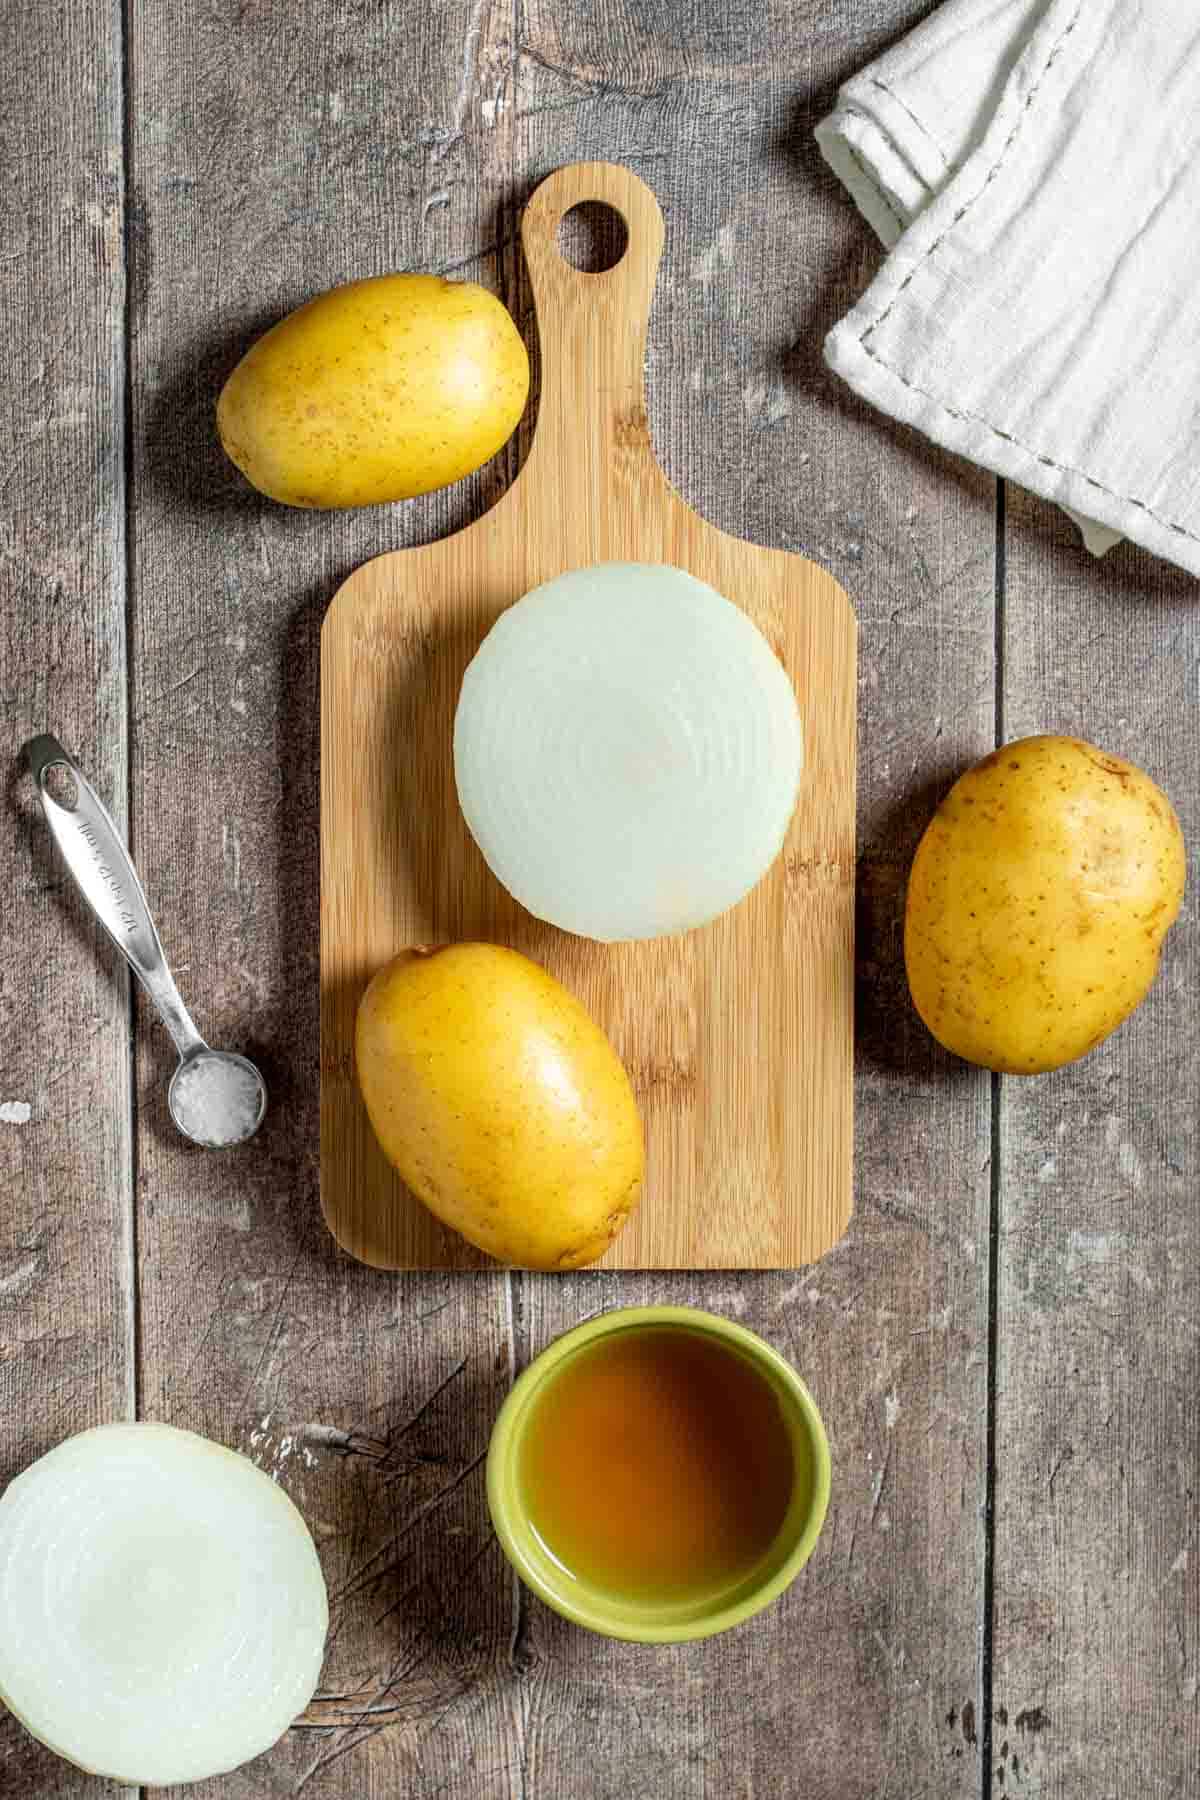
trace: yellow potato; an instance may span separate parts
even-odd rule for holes
[[[407,951],[376,973],[361,1002],[357,1019],[356,1056],[360,1087],[380,1145],[408,1185],[440,1219],[497,1260],[540,1269],[571,1269],[593,1261],[605,1251],[640,1196],[644,1161],[642,1123],[628,1077],[609,1041],[577,999],[541,967],[510,949],[469,942],[432,951]]]
[[[393,274],[341,286],[305,304],[270,330],[252,346],[226,381],[217,405],[218,434],[228,455],[257,489],[277,500],[300,507],[341,508],[405,499],[447,485],[476,470],[509,439],[521,418],[529,388],[529,359],[514,322],[500,301],[478,285],[421,274]]]
[[[1060,1067],[1092,1050],[1142,1001],[1156,974],[1162,942],[1182,903],[1186,853],[1178,820],[1166,795],[1137,767],[1072,737],[1038,736],[1012,743],[982,760],[956,783],[936,813],[918,847],[907,888],[905,958],[912,997],[925,1024],[943,1045],[970,1061],[1001,1072],[1029,1074]]]

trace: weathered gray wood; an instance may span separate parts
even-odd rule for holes
[[[8,906],[0,971],[0,1176],[4,1197],[0,1257],[0,1485],[67,1434],[131,1412],[133,1395],[128,1005],[124,966],[90,922],[49,840],[19,750],[32,731],[53,730],[79,755],[119,819],[124,817],[126,784],[122,419],[122,211],[119,17],[113,7],[84,0],[70,8],[0,8],[0,343],[0,688],[5,714],[7,816],[0,842],[0,885]],[[116,1790],[51,1756],[5,1714],[0,1729],[0,1790],[14,1795],[99,1796]]]
[[[135,842],[153,876],[165,938],[183,966],[202,1029],[260,1056],[274,1097],[267,1126],[252,1146],[223,1158],[188,1149],[170,1133],[161,1096],[169,1046],[140,1019],[138,1209],[142,1280],[142,1410],[193,1427],[250,1453],[291,1491],[315,1530],[333,1600],[333,1637],[320,1702],[269,1757],[188,1797],[436,1795],[466,1800],[518,1791],[518,1718],[505,1674],[514,1625],[513,1584],[487,1527],[481,1456],[510,1375],[507,1278],[394,1280],[339,1256],[322,1223],[317,1194],[317,632],[326,603],[351,567],[379,551],[449,532],[487,506],[504,477],[504,460],[462,487],[413,505],[346,515],[296,513],[257,498],[221,455],[212,420],[219,384],[251,337],[315,292],[354,277],[405,267],[447,269],[493,281],[511,217],[504,134],[485,129],[480,110],[507,58],[500,16],[466,3],[413,9],[178,4],[132,7],[133,176],[138,202],[134,266],[135,671],[132,696]]]
[[[868,234],[817,162],[809,132],[841,77],[928,8],[903,0],[755,8],[631,7],[609,0],[380,9],[132,8],[133,839],[183,978],[211,1035],[262,1055],[276,1104],[262,1140],[225,1159],[187,1150],[171,1136],[162,1100],[166,1043],[139,1017],[137,1161],[131,1157],[125,987],[29,820],[27,789],[11,770],[7,867],[17,910],[0,985],[0,1103],[28,1102],[0,1124],[10,1223],[0,1255],[4,1474],[78,1427],[132,1408],[129,1186],[137,1168],[143,1414],[191,1425],[246,1450],[291,1490],[315,1529],[335,1600],[325,1695],[277,1750],[210,1796],[439,1794],[464,1800],[929,1795],[977,1794],[984,1547],[989,1117],[987,1080],[938,1054],[907,1008],[898,931],[906,863],[937,793],[993,740],[992,484],[863,411],[821,371],[819,339],[871,274]],[[779,1277],[384,1278],[339,1259],[322,1230],[316,1196],[316,633],[327,596],[366,555],[454,529],[488,505],[514,469],[517,449],[450,494],[357,516],[295,515],[257,500],[223,461],[210,427],[214,395],[245,341],[310,293],[356,274],[409,265],[480,275],[529,319],[513,238],[520,202],[541,173],[582,155],[626,159],[656,186],[670,231],[651,339],[651,420],[659,455],[688,500],[725,528],[818,556],[856,597],[862,624],[859,1209],[846,1243],[815,1270]],[[1079,1070],[1003,1090],[991,1791],[1076,1796],[1198,1793],[1196,1444],[1197,1070],[1193,901],[1148,1007]],[[835,1501],[821,1546],[791,1596],[729,1639],[670,1653],[614,1646],[572,1631],[517,1592],[486,1527],[480,1458],[513,1366],[596,1307],[665,1297],[733,1312],[791,1353],[819,1396],[834,1441]],[[16,744],[47,722],[78,749],[120,817],[125,798],[119,44],[116,15],[84,6],[0,21],[7,458],[0,523],[0,678]],[[1004,730],[1074,729],[1134,758],[1165,782],[1196,841],[1195,585],[1128,551],[1095,566],[1053,514],[1010,497]],[[37,1750],[8,1720],[0,1730],[0,1785],[48,1797],[105,1791]]]
[[[983,1551],[989,1111],[987,1079],[940,1056],[909,1011],[900,956],[899,916],[908,857],[941,786],[993,743],[994,486],[865,413],[821,367],[820,339],[866,284],[874,264],[867,233],[819,164],[810,131],[842,77],[868,57],[877,32],[893,34],[916,15],[913,7],[655,9],[525,6],[516,85],[516,164],[530,182],[563,161],[601,156],[627,161],[657,189],[667,214],[667,245],[650,336],[650,418],[657,454],[686,498],[720,527],[823,560],[856,600],[861,624],[860,1064],[856,1217],[843,1245],[814,1269],[781,1276],[519,1278],[518,1315],[523,1359],[592,1310],[669,1299],[736,1315],[794,1357],[824,1409],[834,1452],[834,1502],[819,1551],[786,1601],[726,1639],[670,1651],[611,1645],[571,1630],[534,1601],[524,1602],[518,1661],[525,1670],[526,1792],[540,1800],[614,1800],[634,1792],[685,1800],[718,1794],[748,1800],[879,1800],[880,1795],[976,1796]]]
[[[1195,1003],[1200,978],[1194,889],[1168,942],[1158,982],[1143,1006],[1107,1043],[1078,1065],[1037,1081],[1005,1083],[1000,1125],[1002,1187],[999,1263],[994,1778],[1006,1791],[1057,1800],[1102,1800],[1127,1794],[1200,1795],[1200,1533],[1197,1503],[1200,1221],[1200,1042]],[[1043,729],[1076,733],[1145,767],[1171,795],[1192,848],[1200,841],[1200,751],[1196,703],[1200,626],[1197,582],[1126,546],[1096,564],[1065,520],[1038,502],[1013,496],[1007,542],[1004,727],[1007,739]]]

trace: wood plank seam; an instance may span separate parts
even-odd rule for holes
[[[132,699],[134,673],[136,598],[135,574],[134,403],[133,373],[135,258],[131,197],[134,191],[130,25],[128,6],[119,6],[119,81],[118,100],[121,138],[120,187],[122,261],[121,408],[119,487],[113,511],[120,520],[124,642],[123,766],[125,771],[123,812],[115,812],[136,861],[136,848],[132,839],[134,766]],[[141,1366],[137,1197],[137,987],[128,969],[122,970],[126,991],[128,1098],[125,1253],[128,1281],[126,1342],[127,1368],[126,1418],[140,1418]]]
[[[982,1800],[990,1800],[993,1792],[994,1711],[995,1565],[999,1332],[999,1273],[1002,1191],[1001,1101],[1003,1076],[992,1074],[989,1081],[990,1151],[987,1251],[986,1402],[984,1460],[984,1506],[981,1595],[979,1736]],[[1006,488],[1002,478],[995,482],[994,636],[994,748],[999,749],[1004,739],[1005,646],[1004,639]]]

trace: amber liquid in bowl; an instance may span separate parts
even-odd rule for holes
[[[571,1576],[619,1598],[664,1604],[728,1590],[754,1571],[774,1542],[787,1513],[796,1477],[792,1447],[774,1390],[752,1364],[702,1331],[653,1326],[604,1336],[567,1359],[535,1401],[520,1450],[519,1479],[525,1514],[546,1552]]]

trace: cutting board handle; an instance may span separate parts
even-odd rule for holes
[[[522,215],[521,236],[537,309],[542,366],[541,390],[534,441],[523,476],[527,483],[536,465],[556,492],[584,484],[606,487],[617,474],[618,452],[655,465],[646,422],[644,379],[646,332],[664,238],[664,220],[653,191],[628,168],[611,163],[580,163],[557,170],[538,187]],[[599,273],[582,272],[565,259],[558,244],[558,228],[566,212],[589,200],[615,209],[626,225],[629,242],[614,266]]]

